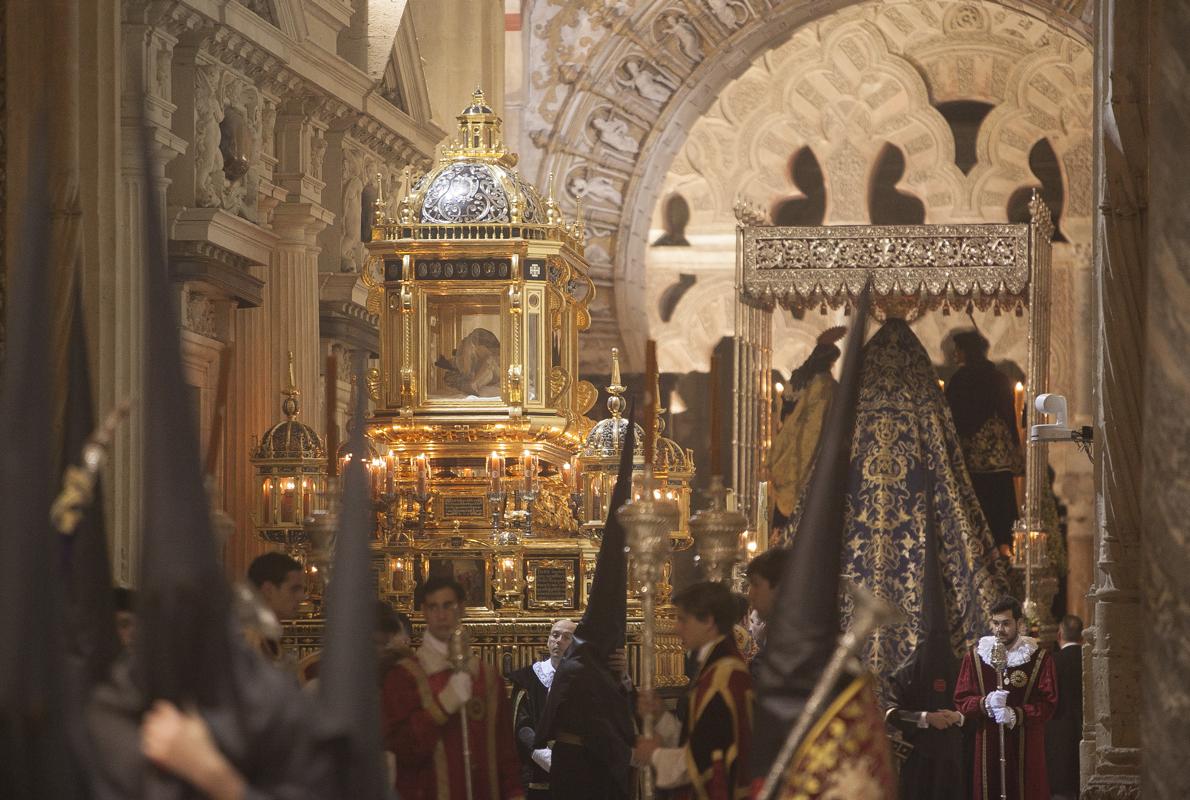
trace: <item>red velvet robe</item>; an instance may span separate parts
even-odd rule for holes
[[[453,674],[445,658],[423,645],[414,656],[400,662],[385,676],[382,693],[382,708],[386,749],[395,754],[397,766],[396,788],[402,800],[466,800],[461,715],[467,713],[472,778],[473,800],[507,800],[523,798],[510,706],[502,679],[488,664],[478,664],[478,674],[473,681],[472,699],[456,712],[448,716],[436,697]]]
[[[1053,714],[1057,701],[1057,685],[1052,657],[1031,639],[1034,650],[1023,662],[1015,650],[1010,655],[1005,687],[1009,692],[1007,706],[1015,711],[1017,719],[1014,728],[1005,727],[1005,753],[1008,800],[1047,800],[1050,796],[1045,760],[1045,723]],[[967,725],[977,725],[972,796],[977,800],[1000,800],[1000,756],[998,726],[986,711],[985,697],[997,688],[996,672],[988,662],[992,637],[985,637],[963,660],[955,692],[955,708],[966,717]]]
[[[748,760],[751,748],[753,691],[751,675],[735,644],[734,637],[724,637],[710,652],[688,697],[689,707],[682,739],[686,749],[687,768],[692,783],[675,791],[674,797],[702,800],[740,800],[749,796]]]

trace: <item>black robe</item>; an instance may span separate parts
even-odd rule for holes
[[[521,761],[521,776],[527,800],[542,800],[549,797],[550,774],[532,760],[532,753],[535,748],[536,732],[541,717],[545,710],[548,690],[534,670],[535,666],[531,665],[512,672],[508,677],[512,684],[512,697],[515,735],[518,753]]]
[[[535,748],[553,746],[550,787],[551,796],[560,800],[627,800],[632,794],[634,775],[631,759],[636,734],[629,693],[622,683],[606,666],[606,661],[592,644],[577,641],[571,652],[559,665],[536,733]]]

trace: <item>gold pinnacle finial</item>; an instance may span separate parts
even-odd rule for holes
[[[665,425],[663,416],[667,409],[660,407],[660,401],[661,395],[659,373],[655,377],[653,390],[656,401],[656,430],[658,437],[664,430]]]
[[[385,213],[384,215],[385,202],[383,194],[383,178],[381,173],[377,171],[376,175],[377,195],[374,203],[373,226],[378,227],[382,226],[385,222]]]
[[[288,351],[288,386],[281,392],[286,398],[283,402],[282,409],[284,414],[291,420],[295,419],[298,415],[300,411],[299,401],[300,393],[296,384],[294,361],[294,355],[292,351]]]
[[[627,387],[622,384],[618,348],[613,347],[611,352],[612,358],[611,380],[607,388],[609,395],[607,402],[608,409],[614,418],[618,419],[626,407],[626,402],[622,396]]]

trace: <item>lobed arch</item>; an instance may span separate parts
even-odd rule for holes
[[[534,147],[523,147],[526,170],[543,185],[551,171],[563,176],[564,200],[582,203],[593,225],[593,276],[602,290],[594,311],[593,338],[622,345],[632,369],[643,364],[643,342],[637,337],[620,337],[621,324],[645,318],[644,256],[652,213],[671,165],[694,123],[709,109],[725,86],[765,53],[780,45],[799,29],[859,3],[855,0],[762,2],[649,2],[608,4],[569,0],[551,5],[535,4],[530,17],[530,56],[538,66],[530,76],[525,131]],[[1026,16],[1041,29],[1063,33],[1086,45],[1091,38],[1090,17],[1085,3],[1071,4],[1062,0],[988,0]],[[665,64],[676,86],[666,102],[650,101],[620,87],[614,74],[633,57]],[[621,158],[603,146],[587,144],[591,116],[596,106],[610,104],[622,111],[627,134],[637,143],[632,159]],[[905,1],[903,7],[928,6],[934,10],[980,3]],[[596,187],[598,196],[582,190]]]

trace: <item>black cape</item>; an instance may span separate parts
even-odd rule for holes
[[[631,758],[636,735],[629,690],[608,668],[602,655],[592,644],[576,642],[567,657],[559,665],[537,729],[534,747],[540,748],[553,745],[550,787],[551,796],[560,800],[602,800],[606,798],[626,799],[631,796],[634,780]]]
[[[521,763],[521,779],[528,799],[549,797],[550,773],[544,770],[532,760],[532,753],[535,748],[536,731],[545,708],[549,690],[542,682],[534,670],[534,666],[530,665],[514,671],[508,676],[512,686],[512,697],[515,735],[518,753]]]

